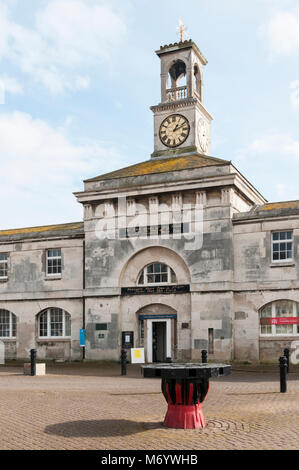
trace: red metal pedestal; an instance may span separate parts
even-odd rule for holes
[[[163,425],[170,428],[183,429],[197,429],[206,427],[205,419],[203,414],[202,409],[200,404],[188,406],[182,405],[170,405],[169,403],[167,412],[164,421]]]
[[[165,427],[180,429],[195,429],[204,428],[206,425],[201,405],[207,395],[209,388],[209,382],[206,380],[194,380],[186,379],[180,380],[166,379],[162,379],[162,391],[168,404],[168,409],[163,423]]]

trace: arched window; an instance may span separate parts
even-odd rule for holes
[[[170,67],[169,72],[169,78],[170,82],[169,85],[173,88],[180,86],[186,85],[185,81],[181,82],[186,76],[186,65],[182,60],[178,60]]]
[[[153,263],[146,266],[141,272],[138,277],[138,285],[146,285],[167,284],[176,284],[177,282],[176,276],[173,270],[167,265],[162,263]]]
[[[48,309],[39,314],[38,322],[39,324],[39,337],[47,338],[58,337],[71,337],[71,317],[68,313],[61,309],[57,308],[48,308]]]
[[[16,336],[16,316],[12,313],[6,310],[2,309],[0,309],[0,338],[15,338]]]
[[[187,98],[187,83],[186,68],[186,64],[181,60],[177,60],[170,68],[168,73],[167,94],[167,101],[175,101]]]
[[[271,303],[262,308],[260,312],[260,331],[261,335],[270,335],[275,336],[282,335],[286,336],[299,335],[299,304],[293,301],[287,300],[280,300]]]

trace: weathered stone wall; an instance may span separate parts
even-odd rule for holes
[[[207,192],[203,213],[202,236],[202,243],[192,245],[184,236],[178,237],[171,236],[152,239],[104,239],[99,236],[98,224],[105,212],[102,201],[93,207],[93,216],[85,222],[86,264],[86,289],[88,312],[87,318],[88,356],[93,359],[108,358],[119,358],[122,331],[134,331],[134,337],[136,341],[139,333],[138,312],[146,307],[157,303],[174,308],[177,313],[177,321],[175,325],[176,349],[174,353],[177,358],[199,358],[202,349],[207,345],[209,328],[213,330],[213,357],[221,359],[230,359],[232,346],[232,295],[228,287],[233,280],[232,201],[237,202],[238,196],[232,192],[224,200],[221,190],[214,189]],[[178,284],[190,285],[190,294],[180,295],[143,295],[121,296],[121,287],[136,286],[140,271],[151,262],[161,262],[170,266],[176,274]],[[182,195],[182,203],[195,203],[196,192],[185,191]],[[108,323],[107,332],[97,334],[95,325],[104,322]],[[163,203],[171,205],[172,193],[159,196]],[[118,214],[116,202],[111,211],[111,219]],[[138,202],[146,207],[144,198],[138,198]],[[109,227],[117,227],[115,220]],[[183,323],[188,324],[189,328],[182,328]]]
[[[82,327],[83,317],[82,295],[83,279],[83,239],[58,239],[52,240],[28,240],[0,244],[0,252],[9,254],[9,261],[8,280],[0,282],[0,308],[11,312],[16,316],[17,324],[16,339],[3,338],[6,348],[6,358],[21,358],[28,359],[32,348],[36,348],[38,359],[60,359],[69,360],[80,359],[82,354],[79,343],[79,331]],[[49,339],[39,338],[38,325],[38,315],[44,310],[51,307],[63,309],[71,316],[71,338],[61,338],[57,337]],[[45,251],[52,248],[62,248],[62,273],[60,278],[50,278],[46,276]]]
[[[299,254],[298,250],[299,240],[299,216],[288,218],[284,217],[284,212],[280,211],[273,219],[234,221],[234,326],[233,330],[234,342],[234,358],[242,360],[275,360],[282,354],[284,347],[289,347],[298,336],[276,336],[264,337],[260,333],[259,311],[268,303],[280,300],[291,300],[299,303]],[[292,262],[273,263],[271,249],[272,231],[280,231],[293,230],[294,240],[294,258]]]

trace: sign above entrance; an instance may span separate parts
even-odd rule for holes
[[[141,320],[158,319],[177,319],[177,314],[165,314],[159,315],[149,314],[147,315],[139,315],[139,319]]]
[[[139,295],[162,294],[184,294],[190,292],[190,285],[167,285],[163,286],[151,286],[125,287],[121,289],[121,295],[125,296],[126,295]]]

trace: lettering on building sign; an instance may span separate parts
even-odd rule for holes
[[[179,223],[175,224],[168,224],[152,226],[142,226],[130,227],[119,229],[119,239],[131,238],[135,238],[140,237],[145,238],[153,236],[160,236],[164,234],[166,235],[179,234],[189,233],[190,231],[189,223]]]
[[[121,288],[121,295],[127,296],[130,295],[140,295],[163,294],[184,294],[190,292],[190,285],[176,285],[174,286],[154,286],[132,287]]]

